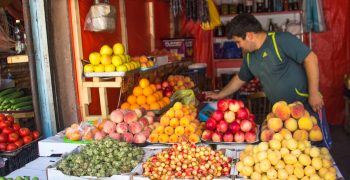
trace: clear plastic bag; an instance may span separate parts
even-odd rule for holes
[[[104,32],[114,32],[116,28],[116,11],[115,7],[107,3],[101,3],[97,2],[96,4],[92,5],[87,15],[85,20],[84,29],[85,31]]]

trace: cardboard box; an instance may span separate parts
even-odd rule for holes
[[[190,38],[181,38],[179,39],[164,39],[162,40],[164,48],[173,53],[177,53],[181,58],[181,59],[188,58],[193,58],[194,56],[194,39]]]
[[[59,134],[58,135],[52,136],[38,142],[39,150],[39,156],[50,156],[56,154],[63,154],[71,152],[79,146],[83,145],[85,144],[77,144],[67,143],[63,141],[63,136]]]

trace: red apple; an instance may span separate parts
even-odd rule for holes
[[[244,142],[245,138],[245,134],[243,132],[239,131],[234,135],[234,138],[235,142]]]
[[[217,124],[216,129],[218,132],[225,133],[227,131],[228,127],[228,123],[225,121],[223,120],[221,121]]]
[[[223,112],[219,110],[215,110],[217,111],[214,111],[211,117],[217,121],[219,121],[223,120],[224,116]]]
[[[205,141],[210,141],[211,140],[213,135],[213,131],[209,130],[204,130],[202,134],[201,139],[203,139]]]
[[[206,129],[214,131],[216,128],[217,123],[216,122],[214,119],[210,118],[206,121]]]
[[[238,100],[237,99],[239,106],[240,104],[240,108],[244,108],[245,106],[243,102],[244,101]]]
[[[218,132],[214,132],[212,136],[212,141],[215,142],[221,142],[222,140],[222,135]]]
[[[162,87],[165,88],[169,86],[169,83],[167,81],[163,81],[162,83]]]
[[[235,121],[230,124],[229,125],[229,131],[234,134],[239,131],[240,131],[240,124]]]
[[[248,109],[243,107],[244,108],[240,108],[237,112],[237,114],[236,118],[241,119],[241,120],[244,119],[248,119],[249,112]]]
[[[226,132],[223,137],[224,142],[233,142],[234,137],[233,134],[232,134],[228,132]]]
[[[248,116],[248,120],[253,121],[251,122],[255,122],[255,120],[256,118],[254,114],[249,114]]]
[[[256,133],[251,131],[247,132],[245,134],[245,140],[248,142],[252,142],[256,141]]]
[[[157,83],[156,86],[156,90],[161,90],[162,89],[162,85]]]
[[[226,111],[224,114],[224,120],[228,123],[230,123],[234,121],[235,119],[235,113],[234,112],[229,110],[230,111]]]
[[[171,97],[173,93],[171,91],[167,91],[165,94],[165,96],[169,97],[170,98]]]
[[[234,112],[236,112],[240,109],[240,105],[237,100],[231,100],[229,103],[229,109]]]
[[[249,132],[252,128],[252,122],[248,120],[242,120],[240,124],[240,129],[244,132]]]
[[[230,99],[222,99],[218,101],[217,104],[218,110],[223,111],[221,112],[225,112],[229,107],[229,103]]]

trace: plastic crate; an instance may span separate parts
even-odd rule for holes
[[[2,155],[2,157],[7,159],[6,163],[4,169],[5,167],[4,175],[6,175],[17,169],[21,168],[22,167],[26,164],[34,160],[39,157],[38,145],[38,141],[35,141],[30,144],[22,149],[17,153],[14,156],[10,155]],[[0,169],[0,173],[3,173],[2,169],[1,171]]]

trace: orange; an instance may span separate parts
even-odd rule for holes
[[[121,106],[121,109],[130,109],[130,104],[128,102],[124,102]]]
[[[162,100],[163,101],[167,104],[170,104],[170,100],[169,97],[163,97]]]
[[[146,110],[149,110],[150,108],[151,107],[147,104],[143,104],[140,106]]]
[[[160,109],[160,105],[156,102],[155,102],[151,104],[150,105],[150,110],[159,110]]]
[[[158,93],[154,93],[153,95],[156,99],[156,102],[159,98],[159,97]]]
[[[143,90],[143,95],[148,96],[152,94],[153,94],[153,92],[152,88],[148,86],[147,88],[146,86]]]
[[[140,95],[139,97],[138,95],[136,102],[138,103],[136,104],[143,105],[141,104],[146,104],[146,99],[147,101],[146,96],[142,95]]]
[[[151,104],[155,102],[156,102],[156,97],[154,95],[151,95],[147,96],[147,104]]]
[[[81,139],[80,133],[79,132],[75,132],[71,134],[70,139],[70,140],[77,141]]]
[[[135,104],[136,103],[136,99],[137,97],[133,95],[130,95],[129,97],[128,95],[127,102],[131,104]]]
[[[133,94],[136,96],[139,96],[143,94],[143,90],[140,86],[136,86],[133,90]]]
[[[153,92],[157,91],[156,90],[156,86],[157,85],[153,84],[148,85],[152,88]]]
[[[137,104],[131,104],[130,106],[130,110],[134,110],[139,108],[140,106]]]
[[[165,103],[161,100],[159,101],[158,102],[158,103],[160,106],[162,108],[167,105],[165,104],[167,103]]]
[[[139,81],[139,86],[142,88],[148,87],[150,83],[148,79],[144,78]]]

